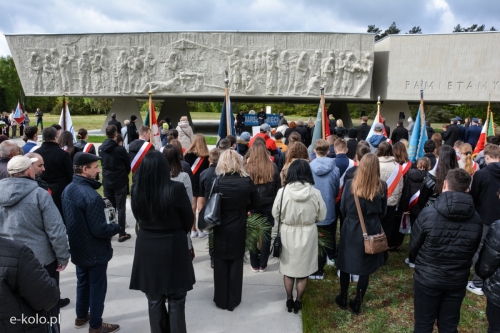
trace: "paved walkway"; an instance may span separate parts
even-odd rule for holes
[[[186,305],[186,319],[188,332],[193,333],[199,332],[208,333],[223,332],[232,333],[281,332],[294,333],[302,332],[302,325],[300,315],[287,312],[285,305],[286,294],[284,289],[282,276],[278,271],[278,264],[275,259],[271,259],[266,273],[253,273],[248,262],[244,266],[244,275],[242,303],[232,312],[222,310],[217,308],[213,302],[213,271],[210,267],[207,239],[194,238],[193,243],[195,248],[196,256],[193,262],[197,281],[193,290],[188,293]],[[129,290],[129,285],[135,245],[134,219],[130,210],[130,203],[127,199],[127,221],[130,226],[127,231],[132,235],[132,239],[118,244],[116,235],[112,240],[115,255],[108,265],[108,287],[103,318],[104,322],[115,323],[121,326],[120,332],[149,332],[149,324],[146,298],[142,292]],[[60,285],[62,296],[70,298],[71,302],[67,307],[61,310],[62,323],[61,332],[79,332],[74,328],[76,291],[76,280],[75,267],[70,263],[65,271],[60,274]]]

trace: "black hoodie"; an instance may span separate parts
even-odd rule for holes
[[[410,252],[409,261],[416,263],[414,279],[425,286],[438,289],[451,290],[465,288],[467,284],[473,257],[479,245],[482,234],[482,224],[481,219],[475,211],[472,197],[466,193],[448,191],[441,194],[436,200],[433,206],[424,208],[413,225],[411,231]]]
[[[420,208],[417,204],[413,206],[410,210],[408,208],[410,200],[413,195],[420,190],[428,172],[429,171],[416,169],[412,168],[407,173],[405,179],[402,196],[401,195],[400,203],[398,207],[398,211],[404,211],[402,212],[410,211],[410,218],[412,224],[420,212]]]
[[[107,138],[101,145],[98,150],[99,154],[102,158],[102,167],[103,181],[102,181],[104,188],[115,189],[120,189],[128,185],[128,175],[131,170],[131,161],[125,148],[121,146],[114,140]]]
[[[500,162],[494,162],[489,164],[484,168],[474,173],[473,179],[470,192],[473,198],[475,208],[485,225],[490,225],[495,221],[500,219],[500,200],[497,193],[500,189]]]

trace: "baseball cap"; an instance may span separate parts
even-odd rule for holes
[[[240,136],[241,140],[248,142],[250,141],[251,137],[250,133],[248,132],[242,132]]]
[[[7,165],[7,170],[10,175],[20,173],[24,171],[30,167],[34,162],[38,161],[38,158],[31,158],[24,156],[14,156],[14,157],[10,159]]]
[[[479,122],[478,118],[472,118],[472,122],[474,122],[478,123]]]
[[[382,124],[378,123],[377,123],[374,128],[376,131],[381,131],[385,128],[384,127]]]
[[[260,131],[266,131],[264,132],[270,131],[271,128],[269,124],[265,123],[260,126]]]
[[[79,153],[76,153],[73,160],[73,164],[78,166],[87,165],[91,163],[96,161],[101,160],[101,157],[97,156],[96,155],[82,152],[77,152]]]

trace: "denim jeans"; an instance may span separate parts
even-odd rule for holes
[[[433,333],[434,323],[437,318],[438,333],[456,333],[460,318],[460,311],[461,305],[466,293],[466,289],[447,290],[430,288],[414,280],[414,333]]]
[[[40,123],[41,126],[41,130],[43,130],[43,121],[42,119],[38,119],[37,118],[36,123],[37,128]]]
[[[113,207],[117,210],[118,216],[118,223],[120,226],[120,231],[119,235],[121,236],[126,235],[125,227],[126,219],[126,205],[127,191],[128,185],[127,185],[120,189],[114,189],[104,188],[103,192],[105,197],[110,201]]]
[[[84,267],[76,266],[77,283],[76,318],[85,318],[90,309],[90,320],[89,324],[92,329],[97,329],[101,327],[102,323],[102,316],[104,309],[104,305],[107,289],[107,276],[106,274],[108,263],[89,267]]]

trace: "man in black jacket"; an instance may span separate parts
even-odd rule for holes
[[[56,141],[57,129],[53,127],[46,127],[41,134],[44,141],[41,146],[41,147],[36,150],[37,154],[41,155],[44,161],[44,166],[45,170],[41,175],[42,180],[46,182],[51,191],[52,198],[62,216],[62,209],[61,196],[66,186],[72,181],[73,171],[73,164],[70,154],[61,149]]]
[[[424,208],[412,226],[409,261],[415,263],[414,282],[414,332],[432,332],[436,318],[439,332],[457,332],[457,328],[460,318],[460,309],[466,290],[472,259],[480,243],[482,231],[482,224],[481,219],[475,211],[472,197],[467,193],[471,178],[465,170],[459,169],[452,169],[448,173],[444,182],[442,194],[437,198],[434,205]]]
[[[115,125],[117,129],[117,133],[120,134],[121,134],[121,131],[122,127],[121,122],[116,119],[116,113],[112,113],[111,116],[112,119],[108,122],[108,126],[111,125]]]
[[[258,120],[258,124],[259,126],[265,123],[266,118],[267,120],[267,115],[263,108],[262,107],[257,115]]]
[[[139,134],[136,126],[137,116],[133,115],[132,114],[130,118],[130,122],[127,126],[127,130],[128,144],[139,138]]]
[[[487,166],[484,168],[474,173],[473,181],[471,185],[471,195],[474,201],[475,209],[480,216],[483,223],[483,232],[481,242],[472,262],[476,262],[491,224],[500,218],[500,201],[497,193],[500,188],[500,147],[493,144],[486,144],[484,151],[484,155]],[[483,280],[474,272],[473,280],[468,283],[467,290],[479,295],[483,295],[482,286],[483,288]]]
[[[434,129],[431,126],[430,120],[429,122],[427,119],[426,124],[426,128],[428,140],[429,138],[430,140],[435,133]]]
[[[126,234],[126,201],[129,183],[128,176],[131,170],[131,161],[125,148],[116,142],[117,134],[116,126],[112,125],[106,128],[106,134],[107,138],[98,149],[99,154],[102,158],[103,177],[104,195],[118,212],[118,223],[121,229],[118,241],[121,242],[131,238],[130,234]]]
[[[47,332],[47,325],[44,325],[39,322],[35,323],[22,322],[22,318],[28,318],[43,317],[47,318],[47,323],[57,323],[58,317],[44,317],[45,313],[54,307],[59,302],[59,290],[55,279],[51,278],[47,270],[43,267],[30,248],[19,242],[0,237],[0,282],[0,298],[2,302],[0,309],[0,326],[3,332]],[[11,321],[12,317],[16,321]]]
[[[398,120],[397,126],[393,131],[392,136],[390,137],[393,144],[397,143],[398,142],[402,139],[409,140],[409,136],[408,131],[403,125],[403,120],[399,119],[401,120]]]
[[[361,123],[357,128],[358,132],[357,137],[358,142],[362,140],[365,140],[369,133],[371,128],[368,124],[367,126],[368,117],[364,116],[362,117],[361,118]]]
[[[457,124],[457,120],[458,119],[454,118],[450,120],[451,124],[447,126],[449,127],[443,126],[444,133],[443,131],[441,134],[444,141],[444,145],[448,145],[453,147],[456,141],[460,139],[461,135],[461,131]]]
[[[77,294],[75,328],[83,328],[89,323],[89,332],[108,333],[119,331],[119,325],[103,323],[102,318],[107,287],[107,266],[113,255],[113,250],[111,246],[111,237],[123,229],[116,222],[114,209],[110,210],[105,208],[104,201],[96,191],[102,185],[95,180],[100,171],[98,161],[102,158],[88,153],[79,152],[74,156],[75,172],[72,183],[68,185],[63,194],[63,210],[67,225],[67,229],[72,261],[76,265],[77,285]],[[112,128],[116,135],[116,128],[113,124],[106,129]]]
[[[431,165],[430,169],[432,170],[433,169],[435,165],[437,160],[435,155],[436,145],[434,141],[429,139],[424,144],[424,153],[425,153],[423,157],[426,157],[430,159]]]

